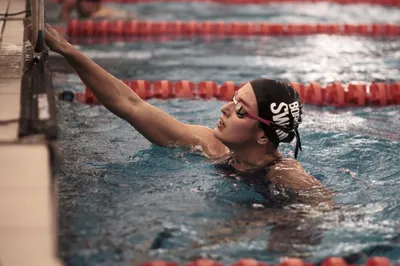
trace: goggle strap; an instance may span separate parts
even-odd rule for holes
[[[297,129],[295,129],[294,132],[295,132],[296,140],[296,144],[294,156],[296,160],[297,159],[299,148],[302,152],[301,142],[299,133]]]

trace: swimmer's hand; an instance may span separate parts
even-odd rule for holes
[[[48,24],[45,24],[45,40],[48,47],[53,51],[60,54],[64,54],[72,45],[67,42],[61,34]],[[34,45],[32,42],[33,35],[32,32],[32,26],[30,23],[27,28],[27,36],[29,41]]]

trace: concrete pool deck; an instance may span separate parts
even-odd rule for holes
[[[56,186],[51,178],[50,155],[45,139],[39,136],[19,138],[19,123],[21,108],[21,81],[24,62],[24,26],[23,21],[25,13],[17,16],[13,16],[11,20],[0,20],[0,29],[3,33],[0,45],[0,192],[0,265],[4,266],[35,265],[62,265],[56,256],[56,244],[57,240],[56,231]],[[0,0],[0,13],[12,13],[26,10],[26,0]]]

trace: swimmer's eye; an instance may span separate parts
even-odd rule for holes
[[[243,107],[241,103],[237,103],[235,106],[235,111],[238,118],[242,118],[247,115],[247,113]]]
[[[243,118],[246,114],[247,116],[247,113],[240,102],[237,101],[235,97],[236,93],[235,93],[232,98],[233,103],[234,101],[235,107],[235,111],[238,118]]]

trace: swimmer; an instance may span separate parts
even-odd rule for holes
[[[143,100],[123,82],[114,77],[99,66],[69,43],[55,30],[50,26],[46,24],[46,43],[51,50],[62,55],[75,70],[83,82],[106,108],[114,114],[130,123],[137,131],[155,145],[166,147],[180,147],[193,150],[200,147],[205,156],[216,163],[229,165],[238,173],[249,173],[262,169],[267,170],[264,178],[274,185],[293,191],[311,191],[324,189],[320,182],[304,170],[300,163],[296,160],[298,151],[301,147],[300,137],[298,127],[302,121],[302,105],[298,94],[291,86],[284,82],[267,79],[256,79],[245,84],[232,96],[232,100],[221,107],[221,114],[214,129],[199,125],[193,125],[182,123],[163,111]],[[285,158],[278,148],[280,143],[288,143],[296,139],[296,148],[294,154],[295,159]],[[30,31],[28,27],[28,37]]]
[[[84,19],[90,18],[93,19],[134,19],[134,15],[128,12],[109,8],[102,5],[101,0],[64,0],[62,4],[60,15],[60,19],[66,22],[70,19],[70,13],[76,8],[79,18]]]

